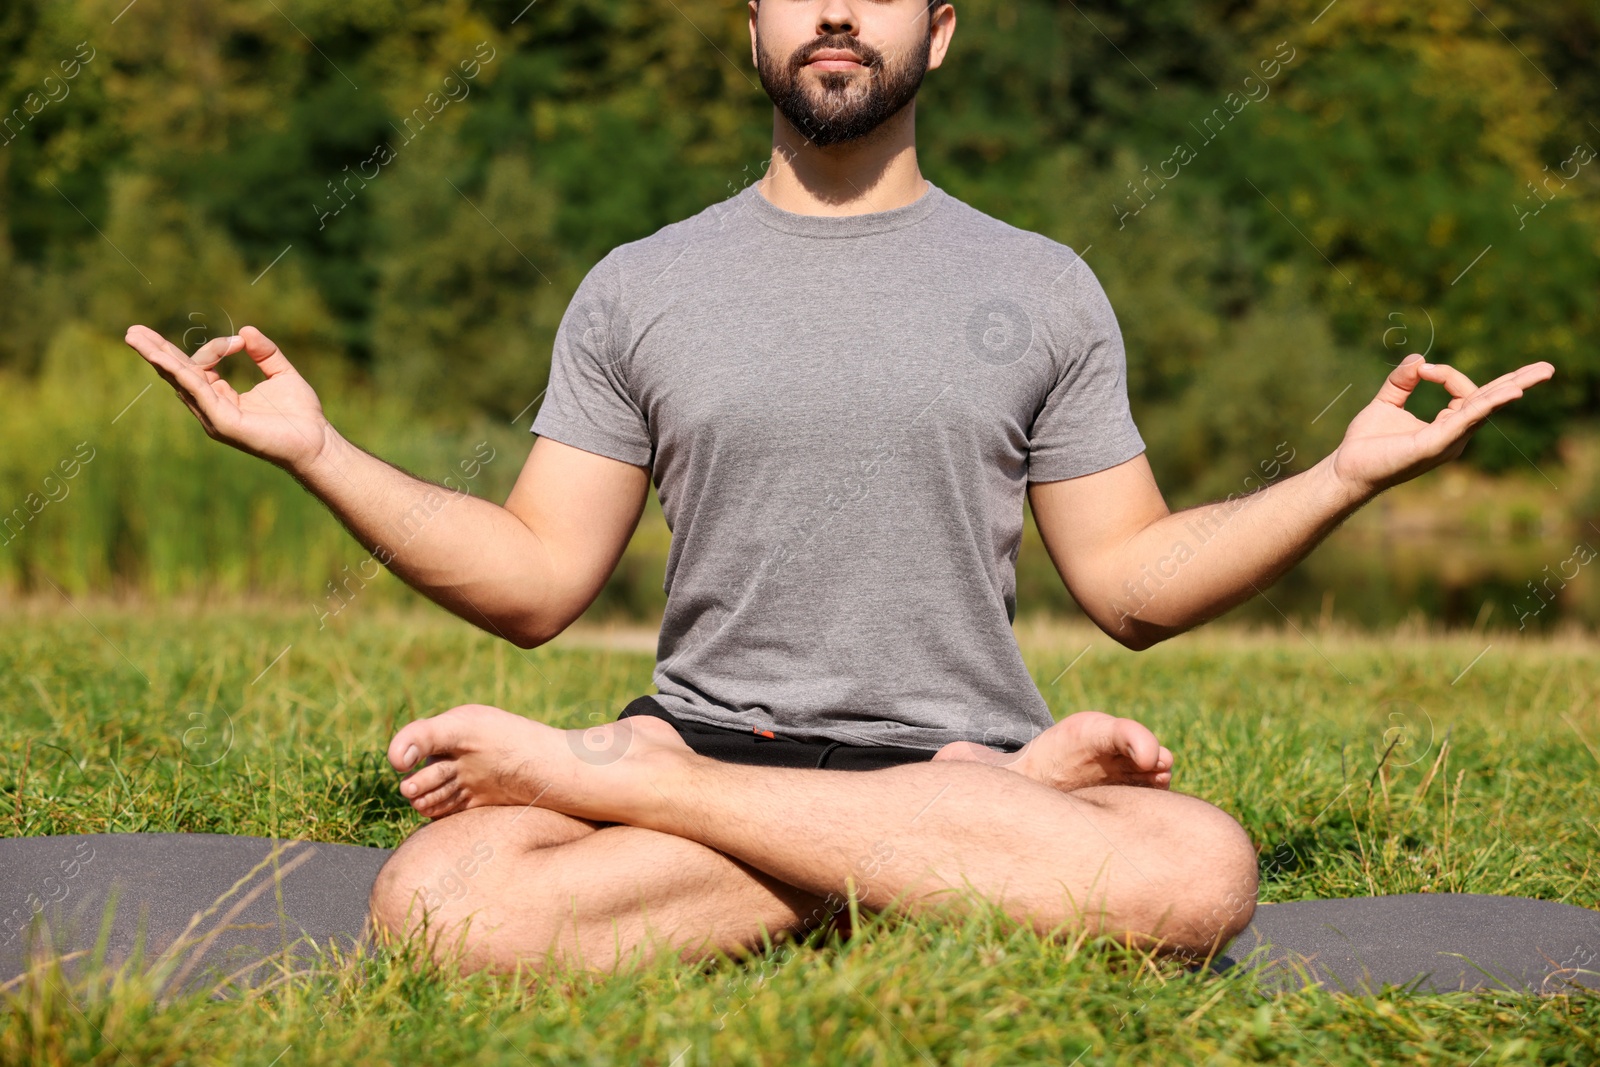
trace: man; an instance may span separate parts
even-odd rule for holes
[[[398,849],[372,890],[374,920],[399,934],[430,930],[437,953],[461,945],[466,967],[620,966],[665,950],[688,957],[756,947],[768,936],[817,928],[854,892],[865,909],[950,910],[976,895],[1043,933],[1084,929],[1183,954],[1207,954],[1249,922],[1256,894],[1256,853],[1237,822],[1205,802],[1170,790],[1174,758],[1142,724],[1087,710],[1053,723],[1011,634],[1024,491],[1064,583],[1101,629],[1139,649],[1226,611],[1273,581],[1376,492],[1457,456],[1482,420],[1553,370],[1539,362],[1479,388],[1455,370],[1413,356],[1396,369],[1329,458],[1248,498],[1169,515],[1128,412],[1120,330],[1093,272],[1069,248],[980,214],[921,178],[914,149],[915,94],[925,71],[940,66],[957,23],[952,6],[918,0],[751,0],[752,57],[775,104],[773,159],[765,179],[712,208],[608,254],[583,281],[562,323],[533,450],[505,506],[460,497],[419,530],[390,568],[426,596],[527,649],[554,638],[593,601],[637,523],[652,476],[673,532],[654,695],[633,701],[614,724],[570,732],[477,704],[405,725],[387,750],[412,806],[431,820]],[[436,491],[341,439],[285,356],[254,327],[204,346],[192,361],[141,326],[127,339],[173,384],[212,436],[287,468],[373,549],[388,524]],[[268,377],[241,397],[209,367],[242,348]],[[1403,409],[1422,380],[1444,385],[1454,400],[1431,424]],[[1206,544],[1149,578],[1193,522],[1215,530]],[[452,899],[430,889],[469,866],[471,890]]]

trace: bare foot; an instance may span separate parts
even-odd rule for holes
[[[393,768],[408,773],[399,790],[420,814],[434,820],[469,808],[486,806],[535,805],[582,818],[614,821],[633,804],[650,801],[644,766],[690,752],[675,730],[662,719],[641,715],[587,729],[562,730],[491,706],[468,704],[410,723],[397,732],[386,753]]]
[[[1001,752],[972,742],[958,742],[945,746],[933,757],[935,761],[946,760],[977,762],[1008,768],[1064,792],[1095,785],[1120,784],[1169,789],[1174,761],[1171,751],[1160,745],[1153,732],[1133,719],[1118,718],[1095,710],[1070,715],[1041,733],[1016,753]]]

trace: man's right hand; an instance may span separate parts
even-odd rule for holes
[[[273,343],[252,326],[205,344],[191,358],[146,326],[132,326],[125,338],[179,394],[210,437],[282,467],[327,507],[374,558],[417,591],[466,620],[526,649],[544,643],[562,631],[592,603],[621,557],[647,502],[650,469],[538,436],[504,507],[473,495],[453,477],[442,485],[417,477],[346,441],[326,419],[315,392]],[[241,396],[212,368],[243,349],[267,377]]]
[[[251,325],[243,327],[238,335],[212,339],[190,356],[146,326],[130,326],[124,340],[150,363],[191,410],[209,436],[293,472],[303,470],[320,455],[333,432],[314,391],[271,340]],[[225,357],[243,350],[249,355],[267,378],[240,395],[213,368]]]

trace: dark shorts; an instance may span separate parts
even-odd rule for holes
[[[935,750],[884,746],[858,745],[832,741],[803,740],[690,722],[674,716],[649,696],[642,696],[629,703],[618,719],[639,715],[649,715],[663,719],[675,728],[693,751],[710,758],[736,763],[779,767],[845,770],[872,770],[931,760]]]

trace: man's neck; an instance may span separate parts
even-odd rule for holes
[[[757,185],[757,191],[776,207],[801,215],[846,216],[887,211],[913,203],[927,192],[929,184],[920,173],[914,146],[914,102],[864,139],[821,148],[804,139],[776,110],[772,160],[765,176]]]

